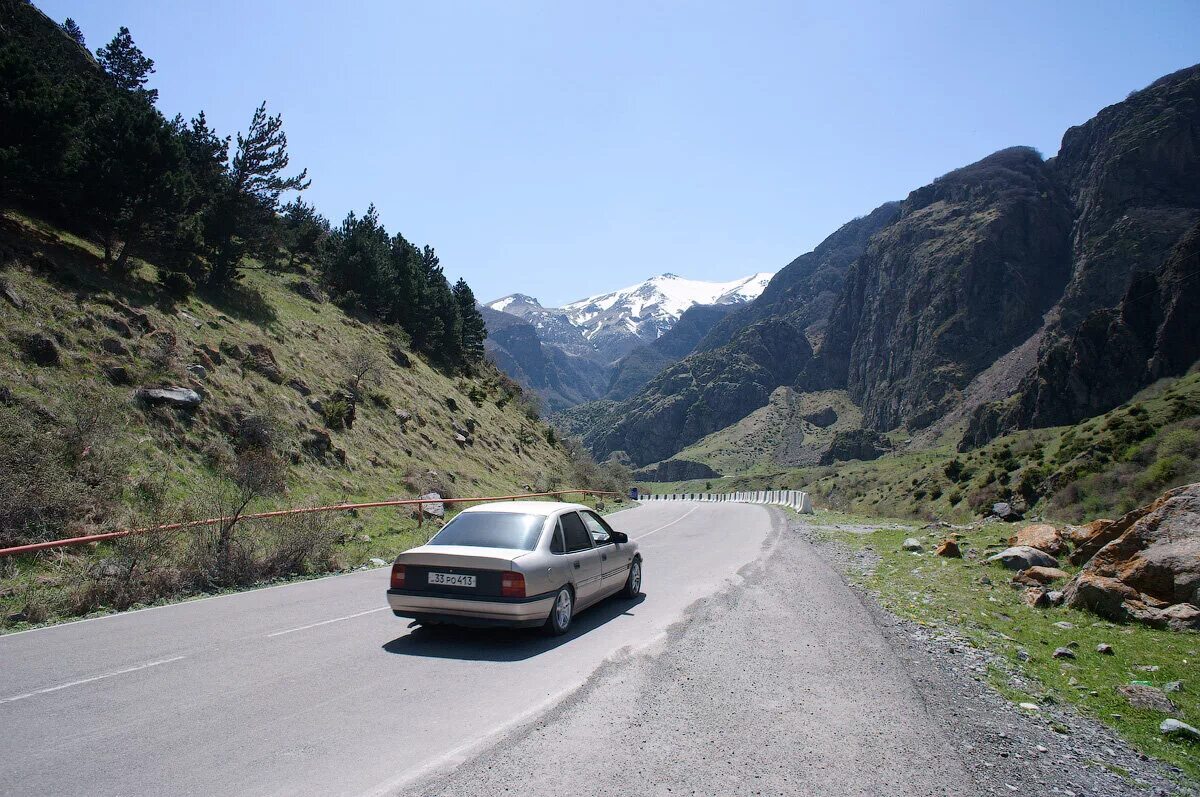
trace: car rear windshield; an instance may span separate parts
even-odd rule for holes
[[[429,545],[452,545],[533,550],[538,542],[545,520],[545,516],[517,513],[489,512],[464,512],[453,519],[436,535],[430,540]]]

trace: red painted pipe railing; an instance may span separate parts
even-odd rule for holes
[[[549,492],[516,495],[470,498],[409,499],[288,509],[226,517],[188,521],[140,529],[130,529],[36,543],[0,549],[0,558],[27,553],[104,541],[132,535],[217,525],[230,521],[256,520],[311,513],[418,505],[418,524],[423,523],[424,512],[422,504],[439,504],[472,503],[560,496],[574,494],[605,496],[621,495],[615,492],[588,490],[561,490]]]

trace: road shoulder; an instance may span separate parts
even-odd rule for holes
[[[507,790],[538,794],[558,791],[568,772],[575,794],[686,794],[955,795],[982,794],[962,766],[942,722],[932,714],[870,612],[779,510],[771,510],[774,526],[759,559],[742,569],[740,582],[693,605],[656,650],[611,659],[580,691],[453,771],[413,785],[405,794],[492,795]],[[653,571],[649,571],[647,600],[653,600]]]
[[[951,628],[926,625],[900,618],[885,609],[874,596],[854,583],[876,565],[869,552],[852,549],[822,533],[820,525],[792,517],[791,531],[806,540],[838,571],[872,617],[876,625],[911,674],[914,685],[932,716],[936,717],[954,743],[953,753],[984,793],[1105,797],[1194,795],[1198,792],[1181,782],[1180,771],[1137,752],[1105,726],[1065,705],[1042,704],[1036,712],[1022,709],[988,684],[989,673],[1004,672],[1014,691],[1029,691],[1031,686],[1000,657],[972,645]]]

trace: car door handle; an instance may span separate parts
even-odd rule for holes
[[[573,563],[573,567],[576,569],[580,569],[581,567],[581,563],[577,561]]]
[[[607,561],[607,556],[606,554],[602,554],[602,559],[603,561]]]

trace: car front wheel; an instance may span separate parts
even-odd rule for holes
[[[555,636],[565,634],[570,626],[573,614],[573,597],[570,589],[564,586],[558,592],[544,628],[548,634]]]

